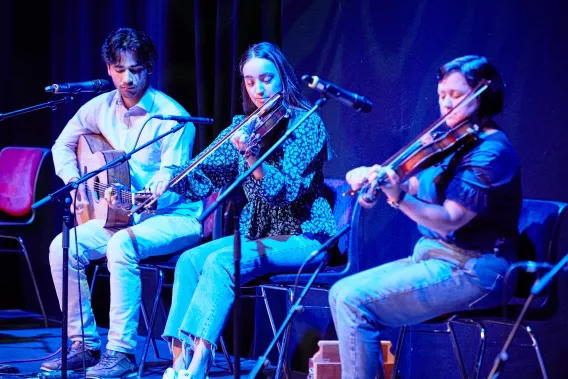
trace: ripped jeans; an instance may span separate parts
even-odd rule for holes
[[[330,306],[339,341],[343,379],[371,378],[384,378],[380,340],[380,334],[385,328],[416,324],[450,312],[494,307],[500,305],[502,297],[503,278],[509,265],[507,260],[493,254],[460,249],[437,240],[421,238],[415,246],[412,256],[392,262],[353,275],[337,282],[331,289],[329,296]]]
[[[213,352],[231,311],[234,300],[234,236],[227,236],[193,248],[183,253],[176,266],[172,294],[172,302],[165,328],[162,337],[168,341],[171,349],[172,338],[177,338],[183,343],[185,353],[192,348],[196,337],[211,343]],[[321,247],[321,242],[301,235],[273,236],[257,240],[241,240],[241,284],[264,275],[296,272],[309,254]],[[322,253],[309,262],[304,268],[304,272],[315,268],[321,261]]]

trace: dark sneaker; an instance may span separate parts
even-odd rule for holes
[[[102,356],[100,361],[93,367],[88,368],[86,372],[86,378],[92,378],[96,379],[103,378],[125,378],[137,376],[137,368],[134,362],[134,356],[130,354],[127,354],[111,350],[107,350]]]
[[[74,341],[68,349],[67,354],[67,370],[82,370],[83,366],[83,357],[85,361],[85,367],[90,367],[96,364],[100,358],[100,350],[90,350],[84,349],[83,344],[79,341]],[[60,371],[61,369],[62,358],[60,357],[56,359],[42,363],[41,370],[46,371]]]

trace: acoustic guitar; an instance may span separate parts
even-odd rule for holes
[[[101,221],[102,226],[106,228],[128,227],[130,219],[128,207],[122,208],[111,208],[104,197],[105,191],[108,187],[112,187],[113,194],[118,195],[122,202],[132,206],[144,201],[149,198],[152,194],[148,192],[131,193],[130,189],[131,184],[129,167],[126,161],[116,167],[106,170],[91,178],[84,183],[89,203],[80,214],[76,214],[76,221],[78,225],[94,219]],[[103,136],[96,134],[87,134],[79,136],[77,151],[78,167],[82,176],[105,165],[125,153],[114,149]],[[117,182],[121,186],[114,186]]]
[[[318,343],[319,349],[309,361],[309,379],[341,379],[341,365],[339,353],[339,341],[335,340],[320,340]],[[391,379],[393,376],[394,363],[395,357],[391,352],[392,343],[389,341],[381,341],[381,352],[383,357],[384,377],[387,379]]]

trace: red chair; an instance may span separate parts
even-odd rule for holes
[[[35,201],[37,184],[42,165],[50,150],[45,148],[31,147],[6,147],[0,153],[0,239],[15,241],[14,247],[0,247],[0,252],[16,252],[24,255],[29,270],[46,328],[48,324],[47,316],[43,304],[26,247],[22,238],[16,231],[10,231],[18,227],[18,231],[32,224],[35,218],[35,212],[31,207]]]

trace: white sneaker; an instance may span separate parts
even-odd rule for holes
[[[167,368],[163,375],[162,379],[175,379],[178,377],[178,373],[172,368],[171,367]]]

